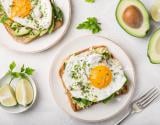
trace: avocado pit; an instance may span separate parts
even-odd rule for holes
[[[132,6],[128,6],[125,10],[123,14],[123,19],[126,24],[130,27],[134,28],[138,28],[141,27],[141,26],[143,22],[143,17],[141,12],[136,6],[130,5]]]

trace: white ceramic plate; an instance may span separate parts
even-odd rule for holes
[[[33,89],[33,92],[34,94],[32,103],[25,107],[20,105],[18,105],[11,107],[7,107],[0,105],[0,108],[4,111],[6,112],[15,114],[24,112],[31,108],[33,105],[36,99],[37,95],[37,90],[34,80],[30,77],[28,76],[30,83]],[[1,86],[8,83],[10,81],[11,77],[8,75],[5,76],[0,79],[0,86]],[[16,80],[15,79],[11,85],[14,89],[16,84],[19,79]]]
[[[1,44],[10,49],[17,51],[30,53],[34,53],[43,51],[51,47],[57,43],[58,42],[59,42],[62,37],[63,37],[67,30],[69,26],[71,18],[71,7],[70,0],[55,0],[55,3],[62,9],[64,16],[64,23],[62,27],[53,33],[49,35],[46,35],[28,44],[22,44],[15,41],[6,30],[2,24],[0,26],[0,33],[1,35],[0,40],[0,44]]]
[[[72,116],[78,119],[83,120],[89,122],[95,122],[105,120],[110,118],[114,116],[123,110],[129,103],[133,94],[135,86],[135,82],[134,69],[131,61],[124,51],[117,45],[115,43],[108,39],[102,37],[94,36],[86,36],[84,37],[78,38],[71,42],[64,45],[57,54],[54,60],[50,71],[50,75],[49,75],[51,91],[56,102],[63,110]],[[106,45],[115,57],[116,58],[121,62],[128,77],[130,82],[129,91],[127,94],[116,98],[115,100],[110,102],[106,104],[101,103],[93,106],[87,109],[83,110],[79,112],[74,112],[71,108],[70,104],[66,95],[59,76],[58,71],[63,62],[64,59],[71,54],[89,47],[93,46],[96,45]]]

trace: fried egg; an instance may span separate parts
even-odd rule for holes
[[[118,60],[112,57],[108,58],[107,56],[105,59],[104,54],[92,51],[90,52],[84,53],[77,55],[73,55],[67,60],[62,78],[67,88],[71,93],[73,97],[78,98],[85,99],[94,102],[98,102],[103,100],[109,97],[114,93],[121,89],[125,83],[126,83],[127,79],[123,70],[122,66]]]
[[[2,5],[4,10],[9,18],[16,22],[17,22],[22,25],[28,27],[39,30],[40,29],[48,29],[50,27],[52,20],[52,8],[50,0],[0,0],[1,5]]]

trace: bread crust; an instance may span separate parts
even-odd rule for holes
[[[59,75],[61,79],[62,83],[62,84],[65,90],[65,92],[68,98],[70,104],[72,108],[75,112],[82,110],[82,108],[78,106],[78,105],[73,102],[71,93],[70,92],[65,85],[65,84],[62,78],[64,71],[65,67],[65,63],[64,62],[68,60],[72,55],[71,55],[67,57],[64,61],[61,67],[60,66]],[[74,55],[78,55],[89,50],[91,48],[86,48],[88,49],[84,49],[80,51],[74,53]],[[91,47],[96,49],[97,48],[104,47],[106,46],[95,46]]]
[[[72,96],[70,92],[65,85],[65,84],[62,77],[64,73],[65,67],[65,63],[73,54],[71,55],[70,55],[64,60],[62,65],[59,70],[59,75],[63,86],[65,90],[65,93],[67,96],[72,109],[74,109],[72,110],[76,112],[82,110],[84,109],[78,106],[78,105],[73,102]],[[123,91],[120,91],[118,94],[117,92],[117,96],[120,95],[122,95],[128,92],[128,86],[125,85],[123,86],[126,91],[121,92]],[[90,48],[86,48],[88,49],[84,49],[80,51],[73,53],[75,54],[73,55],[78,55],[85,52],[90,50]],[[98,45],[100,46],[92,46],[93,49],[101,48],[102,47],[107,47],[103,45]],[[98,103],[93,103],[91,106],[95,104],[96,104]],[[112,57],[114,56],[112,55],[111,55]]]
[[[41,36],[38,35],[38,36],[34,38],[30,38],[26,35],[27,36],[22,36],[18,37],[14,35],[14,33],[13,29],[12,29],[9,27],[11,26],[6,23],[4,23],[4,25],[6,29],[7,32],[11,35],[14,40],[15,38],[15,41],[21,43],[26,44],[31,42],[36,39],[43,37]],[[53,31],[51,32],[54,32],[58,29],[63,25],[63,22],[61,21],[56,21],[55,23],[55,27]],[[45,34],[42,36],[46,35],[48,34]]]
[[[69,102],[72,108],[75,112],[81,110],[81,106],[80,108],[78,105],[73,102],[71,93],[70,92],[65,85],[65,84],[62,78],[64,72],[65,66],[65,64],[63,64],[60,68],[59,73],[60,79],[61,77],[62,84],[65,90],[65,94],[67,95]]]

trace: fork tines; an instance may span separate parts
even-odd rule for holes
[[[153,88],[151,89],[145,93],[145,94],[135,101],[137,104],[138,105],[142,107],[140,108],[145,108],[152,102],[160,95],[160,90],[157,88]]]

